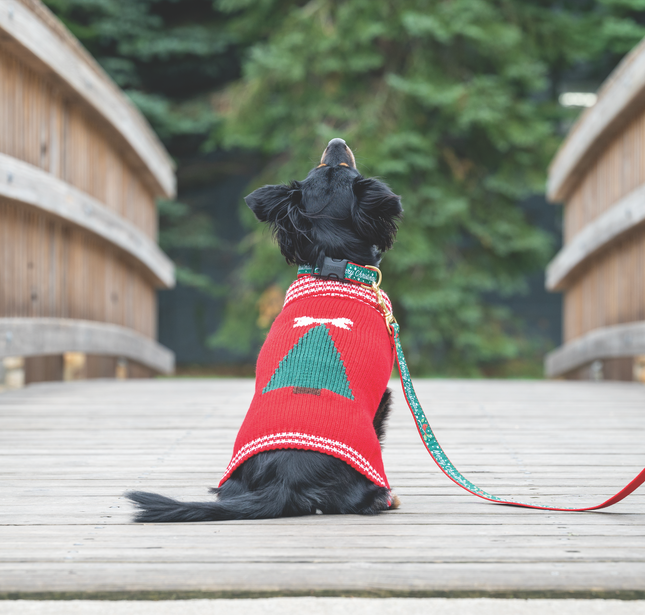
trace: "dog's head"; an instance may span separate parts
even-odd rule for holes
[[[289,263],[321,266],[325,256],[337,259],[347,259],[362,265],[378,265],[382,253],[391,248],[397,231],[397,222],[402,213],[400,198],[391,191],[388,186],[376,179],[362,177],[357,170],[353,153],[342,139],[337,138],[330,141],[322,156],[320,165],[310,171],[304,181],[294,181],[287,185],[268,185],[256,190],[244,199],[259,220],[270,225],[276,237],[283,255]]]

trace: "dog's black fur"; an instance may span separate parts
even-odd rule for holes
[[[357,171],[353,154],[342,139],[333,139],[324,151],[320,165],[311,171],[305,180],[287,185],[263,186],[245,198],[246,202],[260,221],[269,224],[288,263],[322,265],[325,257],[344,259],[363,265],[379,265],[382,253],[392,247],[402,209],[400,199],[385,184],[374,178],[363,178]],[[135,520],[141,522],[177,522],[267,518],[307,515],[319,512],[326,514],[375,514],[399,503],[386,488],[378,486],[343,461],[332,456],[313,451],[287,449],[262,452],[245,461],[220,488],[210,489],[218,495],[214,502],[181,502],[152,493],[130,492],[125,495],[139,507]],[[390,407],[391,391],[386,388],[374,419],[374,428],[381,443]]]

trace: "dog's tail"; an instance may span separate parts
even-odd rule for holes
[[[153,493],[138,491],[124,493],[125,497],[132,501],[138,508],[134,521],[146,523],[186,522],[217,521],[247,519],[270,518],[279,516],[284,508],[284,503],[267,498],[265,493],[261,492],[242,494],[224,499],[218,499],[208,502],[182,502],[168,497]]]

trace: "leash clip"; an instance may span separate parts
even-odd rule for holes
[[[365,267],[378,273],[378,280],[371,283],[371,289],[375,294],[378,305],[383,314],[390,335],[394,334],[393,324],[397,322],[392,312],[388,307],[383,297],[383,295],[380,289],[380,285],[382,281],[382,273],[378,267],[367,265]]]

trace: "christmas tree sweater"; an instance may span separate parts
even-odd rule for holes
[[[383,465],[381,450],[373,425],[373,420],[392,371],[394,356],[388,329],[372,290],[356,284],[332,281],[306,275],[297,279],[288,289],[283,309],[274,322],[258,357],[255,394],[236,440],[232,458],[220,483],[220,487],[244,461],[262,451],[290,448],[318,451],[341,459],[379,486],[389,488]],[[391,308],[389,300],[383,292],[387,305]]]

